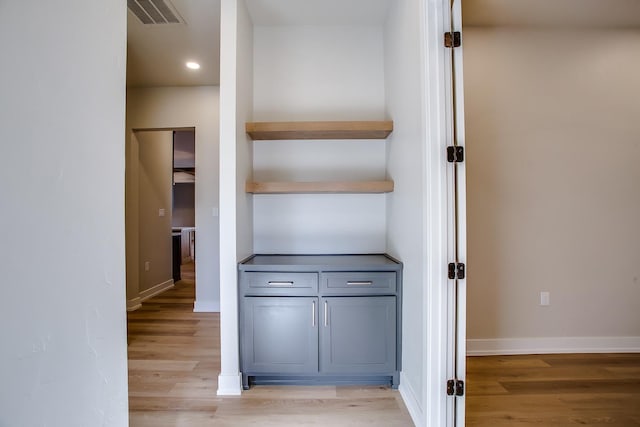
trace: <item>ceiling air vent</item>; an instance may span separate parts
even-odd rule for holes
[[[185,23],[180,17],[175,8],[168,0],[127,0],[129,10],[144,24],[174,24]]]

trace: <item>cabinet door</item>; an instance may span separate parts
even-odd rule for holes
[[[244,324],[242,340],[243,346],[242,350],[243,372],[250,374],[259,373],[286,374],[303,373],[317,373],[318,367],[318,333],[317,329],[318,321],[318,298],[304,297],[244,297],[243,318]]]
[[[320,370],[324,373],[345,373],[358,374],[373,373],[387,374],[396,370],[396,297],[390,296],[375,296],[373,297],[329,297],[321,299],[321,341]]]

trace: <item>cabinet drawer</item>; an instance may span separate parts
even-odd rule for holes
[[[241,291],[245,295],[316,295],[318,287],[318,274],[307,272],[302,273],[288,272],[242,272],[240,276]]]
[[[329,295],[334,294],[339,295],[352,294],[350,295],[393,294],[396,292],[396,272],[331,272],[322,274],[321,287],[323,294]]]

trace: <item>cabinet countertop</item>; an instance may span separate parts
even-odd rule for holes
[[[256,254],[246,259],[239,264],[239,271],[278,271],[284,269],[288,271],[349,271],[360,270],[383,271],[398,271],[402,269],[402,264],[387,254],[335,254],[327,255],[305,254]]]

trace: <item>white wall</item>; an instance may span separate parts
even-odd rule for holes
[[[255,121],[330,120],[364,120],[380,118],[385,113],[384,82],[384,56],[382,27],[375,25],[316,25],[258,26],[254,30],[254,91],[253,108]]]
[[[253,223],[254,211],[254,199],[252,195],[245,192],[245,182],[251,178],[253,174],[252,165],[254,153],[254,147],[245,131],[245,123],[254,120],[253,114],[254,96],[254,83],[252,78],[254,73],[254,62],[253,53],[254,33],[249,14],[244,1],[240,1],[238,7],[237,50],[235,73],[236,77],[235,130],[234,144],[236,156],[235,169],[236,174],[235,185],[236,211],[237,219],[236,238],[238,244],[236,248],[236,263],[254,253],[254,227]],[[234,271],[238,267],[234,264]]]
[[[466,28],[464,41],[468,162],[469,277],[468,330],[471,352],[593,351],[640,350],[640,311],[636,308],[640,297],[640,198],[638,194],[640,147],[640,82],[637,77],[640,66],[640,33],[636,30]],[[551,306],[539,306],[540,291],[550,292]]]
[[[0,236],[0,269],[4,285],[0,306],[0,381],[0,426],[124,426],[128,425],[126,349],[124,211],[124,137],[126,22],[125,2],[117,0],[100,1],[32,2],[9,0],[0,2],[0,50],[4,57],[0,73],[0,134],[3,165],[0,176],[5,184],[0,190],[2,229]]]
[[[255,121],[328,120],[380,120],[385,118],[384,74],[382,26],[254,26],[253,117]],[[345,195],[297,195],[254,195],[254,250],[259,253],[385,253],[385,194]],[[304,181],[380,180],[386,179],[386,141],[339,140],[335,141],[254,141],[253,179],[257,180]]]
[[[204,262],[196,262],[196,300],[194,310],[199,311],[218,311],[220,307],[219,280],[219,227],[217,213],[218,205],[218,155],[219,127],[218,123],[219,87],[208,86],[206,87],[180,87],[129,89],[127,93],[127,162],[130,167],[127,172],[127,297],[129,305],[135,305],[135,300],[139,295],[139,278],[135,276],[136,266],[145,261],[137,259],[138,248],[136,219],[139,194],[134,178],[137,152],[137,146],[131,138],[132,129],[184,128],[195,127],[196,167],[195,201],[196,243],[196,258]]]
[[[173,136],[171,131],[145,131],[133,133],[132,137],[137,139],[139,151],[138,186],[139,203],[138,207],[139,266],[139,290],[141,294],[154,288],[162,289],[173,284],[172,263],[172,239],[171,234],[172,212],[172,156]],[[164,210],[164,216],[160,216],[160,209]],[[149,263],[148,271],[144,263]]]
[[[421,70],[419,2],[404,0],[396,3],[390,14],[385,31],[385,83],[388,115],[394,120],[394,130],[387,142],[389,177],[395,181],[395,191],[387,196],[387,220],[386,241],[388,253],[403,261],[403,359],[401,387],[420,405],[423,397],[423,364],[426,356],[423,352],[424,320],[424,269],[426,256],[424,243],[425,227],[424,193],[425,189],[424,114],[423,93],[416,88],[421,87]]]

